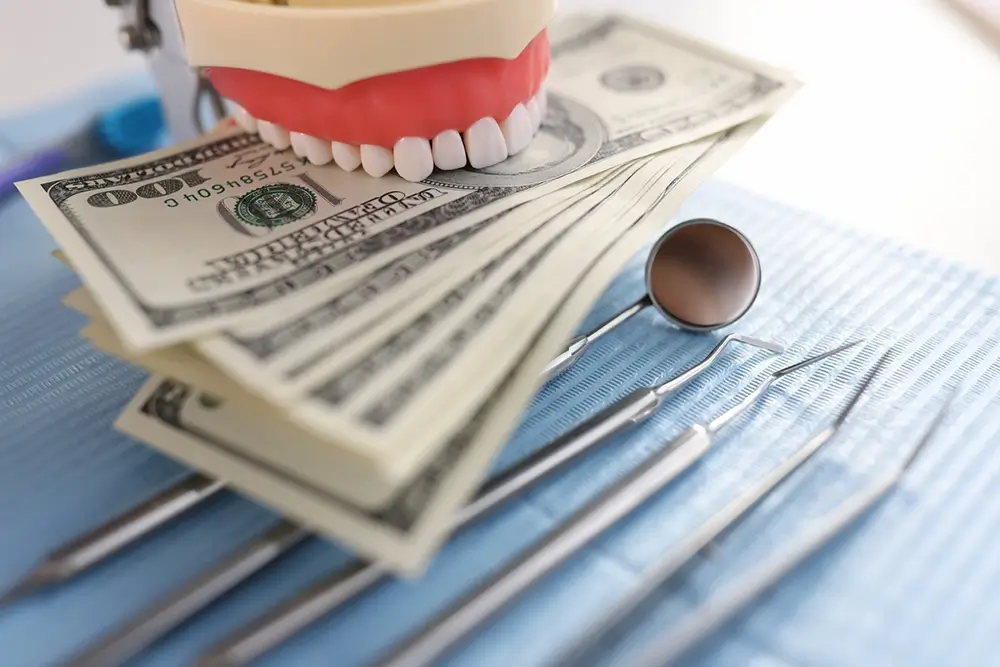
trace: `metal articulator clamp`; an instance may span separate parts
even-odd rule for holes
[[[188,66],[179,25],[172,0],[105,0],[106,5],[120,10],[122,19],[118,37],[126,50],[143,52],[147,57],[150,69],[161,96],[165,118],[173,141],[180,142],[192,140],[203,134],[216,122],[225,117],[226,111],[221,98],[199,71]],[[207,98],[213,120],[206,123],[202,109]]]

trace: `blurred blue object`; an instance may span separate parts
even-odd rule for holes
[[[165,120],[160,99],[156,96],[145,96],[114,107],[98,116],[78,131],[67,136],[46,148],[15,158],[8,163],[0,165],[0,200],[16,191],[15,183],[57,172],[134,156],[156,149],[162,145],[165,133]]]

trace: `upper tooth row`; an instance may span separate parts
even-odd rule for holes
[[[264,141],[281,150],[291,147],[296,155],[318,165],[325,165],[332,161],[346,171],[353,171],[360,166],[372,177],[382,177],[394,168],[400,177],[412,182],[420,181],[430,176],[436,166],[439,170],[454,170],[469,166],[479,169],[495,165],[527,148],[540,125],[545,113],[545,94],[541,92],[524,104],[518,104],[506,119],[499,123],[492,117],[481,118],[462,133],[455,130],[443,131],[431,140],[418,137],[401,138],[391,150],[375,145],[356,146],[337,142],[331,142],[296,132],[290,132],[279,125],[266,121],[259,121],[239,106],[234,109],[234,117],[247,132],[257,132]]]

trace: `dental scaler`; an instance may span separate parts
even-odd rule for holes
[[[393,171],[406,180],[419,182],[436,170],[491,167],[528,148],[545,114],[544,83],[551,64],[547,28],[556,11],[557,0],[287,0],[278,3],[259,0],[174,0],[176,14],[188,65],[199,69],[218,94],[237,105],[233,116],[242,127],[281,151],[290,147],[298,156],[320,166],[333,162],[347,172],[360,168],[375,178]]]

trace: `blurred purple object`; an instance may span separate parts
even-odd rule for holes
[[[67,151],[61,147],[34,154],[9,166],[5,165],[0,166],[0,199],[4,198],[14,192],[16,182],[35,178],[60,171],[62,167],[67,161]]]
[[[101,114],[77,132],[61,139],[53,146],[0,164],[0,201],[16,191],[15,184],[20,181],[31,179],[66,170],[138,155],[155,149],[162,143],[165,131],[165,123],[159,98],[155,96],[146,96],[117,106]]]

